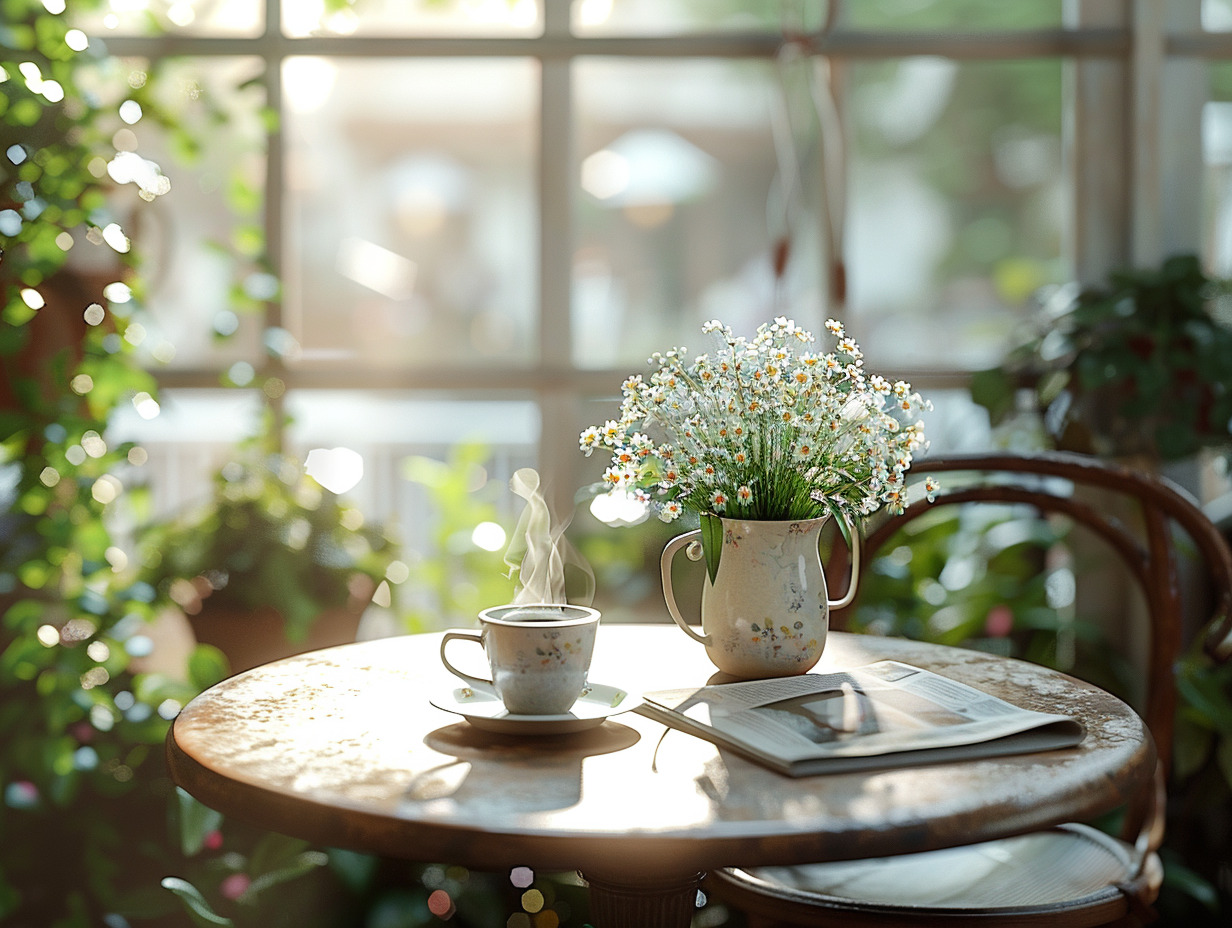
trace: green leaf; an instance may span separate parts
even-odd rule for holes
[[[1218,892],[1212,884],[1171,854],[1165,862],[1164,873],[1164,884],[1188,896],[1213,911],[1217,911],[1220,906]]]
[[[1174,739],[1173,762],[1173,776],[1176,781],[1183,782],[1201,770],[1207,759],[1214,736],[1208,729],[1191,723],[1182,716],[1178,720]]]
[[[19,891],[8,882],[4,878],[0,873],[0,918],[3,918],[16,911],[18,905],[21,899],[21,895]]]
[[[1015,391],[1013,382],[1004,369],[994,369],[974,372],[971,376],[970,390],[973,401],[988,410],[991,425],[997,425],[1007,417],[1015,409]]]
[[[853,541],[851,527],[842,509],[834,499],[828,497],[823,500],[824,504],[829,513],[835,520],[842,537],[849,549],[853,549]]]
[[[203,928],[213,928],[213,926],[233,926],[233,920],[216,914],[197,888],[187,881],[177,877],[168,877],[161,880],[161,885],[181,899],[194,923]]]
[[[240,902],[250,902],[255,900],[259,895],[273,886],[295,879],[327,864],[329,859],[326,854],[319,851],[305,851],[291,860],[286,866],[265,873],[253,880],[240,898]]]
[[[251,854],[248,868],[249,874],[255,878],[265,873],[281,869],[292,864],[300,854],[308,850],[309,844],[305,840],[271,832],[264,835],[253,850]]]
[[[371,884],[377,872],[380,861],[376,856],[341,849],[330,849],[327,853],[331,868],[345,886],[355,895],[362,895]]]
[[[701,533],[702,547],[710,582],[713,586],[716,578],[722,551],[723,537],[723,527],[721,518],[712,512],[702,512],[701,517]]]
[[[176,792],[179,815],[181,848],[184,855],[190,857],[200,852],[208,835],[219,828],[223,818],[221,814],[199,802],[184,790],[177,787]]]
[[[211,645],[198,644],[189,657],[188,670],[191,683],[197,690],[204,690],[224,679],[229,674],[229,665],[226,657],[221,650]]]

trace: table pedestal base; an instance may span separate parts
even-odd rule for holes
[[[597,928],[688,928],[696,908],[697,895],[704,873],[698,873],[691,876],[669,881],[657,881],[650,879],[624,882],[582,874],[589,886],[591,919]]]

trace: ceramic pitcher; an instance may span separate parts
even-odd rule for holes
[[[669,540],[661,559],[663,590],[669,612],[681,629],[705,646],[712,662],[723,672],[746,679],[801,674],[813,667],[821,657],[828,629],[830,609],[846,607],[855,597],[860,557],[859,533],[851,526],[852,552],[851,577],[845,596],[830,601],[819,551],[819,536],[827,518],[794,521],[758,521],[722,518],[722,539],[717,570],[712,581],[707,571],[701,599],[701,634],[694,630],[682,615],[674,598],[671,576],[672,559],[683,547],[694,561],[702,557],[699,529]]]

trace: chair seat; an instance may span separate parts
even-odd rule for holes
[[[1117,886],[1134,882],[1137,871],[1137,855],[1132,847],[1085,825],[1067,824],[1049,830],[968,846],[883,858],[833,863],[723,871],[722,880],[749,889],[807,903],[809,897],[823,897],[826,902],[909,908],[914,912],[929,908],[948,910],[982,910],[1067,905],[1101,894],[1117,894]]]

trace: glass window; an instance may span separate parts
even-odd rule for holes
[[[530,396],[495,399],[469,398],[457,394],[354,390],[293,390],[285,397],[288,417],[287,446],[301,462],[313,449],[347,448],[363,459],[364,477],[346,494],[359,508],[391,528],[408,550],[433,553],[437,547],[436,530],[444,510],[459,504],[450,487],[438,485],[425,475],[425,467],[411,463],[418,458],[449,464],[460,447],[473,446],[477,469],[461,490],[467,495],[485,490],[484,499],[492,499],[508,529],[515,523],[522,503],[505,490],[512,473],[520,467],[534,466],[540,430],[540,411]]]
[[[1232,31],[1232,0],[1201,0],[1200,12],[1202,28],[1206,31],[1213,32],[1227,32]]]
[[[1063,0],[1017,0],[1011,3],[989,3],[982,0],[860,0],[842,5],[842,24],[855,29],[945,31],[958,30],[964,32],[1040,28],[1061,28]]]
[[[617,34],[665,35],[707,31],[731,31],[778,27],[781,21],[780,4],[767,3],[762,0],[572,0],[572,26],[575,34],[589,36]]]
[[[73,11],[75,21],[92,34],[142,35],[148,33],[151,22],[165,33],[200,36],[243,37],[258,35],[265,23],[265,0],[106,0],[93,9]],[[284,0],[284,4],[296,5],[303,0]]]
[[[266,98],[260,79],[264,65],[260,59],[219,57],[162,60],[153,67],[136,59],[124,63],[132,93],[125,105],[138,104],[132,123],[119,129],[112,141],[155,163],[170,180],[169,190],[148,203],[135,202],[139,194],[135,183],[119,187],[112,201],[120,216],[133,217],[131,231],[140,254],[146,336],[139,347],[149,364],[174,369],[229,366],[240,359],[256,364],[260,353],[260,312],[263,302],[277,297],[278,283],[265,266],[264,197],[266,170],[266,126],[260,115]],[[160,116],[173,113],[177,130],[169,132]]]
[[[995,364],[1032,294],[1042,285],[1066,280],[1070,273],[1064,254],[1068,192],[1061,160],[1062,66],[1059,60],[962,62],[930,57],[853,63],[848,70],[848,128],[851,159],[845,243],[851,326],[873,365],[973,369]]]
[[[649,350],[695,341],[702,322],[717,316],[740,330],[751,328],[788,305],[803,323],[820,317],[816,216],[808,197],[817,195],[809,177],[811,154],[805,150],[802,168],[790,160],[784,176],[775,143],[776,121],[786,119],[787,96],[772,65],[756,61],[631,61],[583,58],[575,67],[576,132],[581,188],[577,196],[573,283],[574,359],[583,368],[621,367],[643,362]],[[774,243],[791,233],[798,256],[783,281],[776,281]],[[796,180],[791,211],[783,208],[785,176]]]
[[[282,7],[283,31],[292,37],[340,35],[470,36],[532,36],[543,31],[542,0],[349,0],[347,4],[327,3],[322,0],[284,0]]]
[[[533,359],[538,255],[534,177],[537,65],[524,59],[343,59],[295,56],[284,63],[286,180],[285,324],[300,341],[302,363],[466,365],[490,359],[521,365]]]
[[[1210,99],[1204,104],[1202,116],[1202,145],[1204,169],[1204,223],[1205,263],[1208,271],[1220,276],[1232,276],[1232,64],[1220,63],[1210,65]]]

